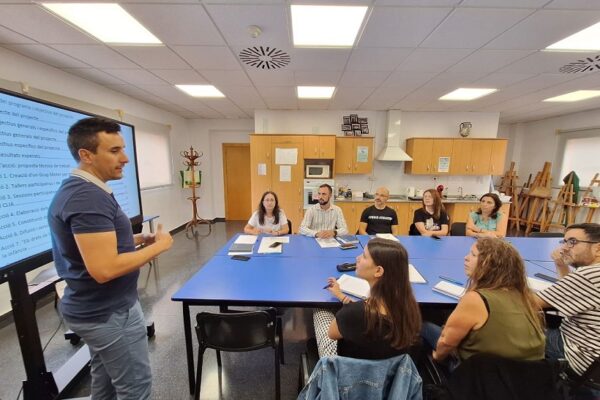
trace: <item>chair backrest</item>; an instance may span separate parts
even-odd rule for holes
[[[288,226],[289,230],[289,234],[292,234],[293,233],[292,228],[292,224],[291,220],[287,219]]]
[[[451,236],[466,236],[466,223],[462,222],[454,222],[456,223],[452,223],[450,231]]]
[[[575,382],[576,386],[585,386],[593,389],[600,392],[600,359],[596,359],[587,369],[580,377],[573,377],[573,381]]]
[[[409,236],[419,236],[421,235],[417,228],[416,227],[414,223],[412,223],[409,228]]]
[[[564,234],[559,232],[531,232],[528,237],[548,238],[560,238],[564,237]]]
[[[197,322],[196,331],[200,346],[225,351],[245,351],[269,347],[275,347],[276,343],[275,339],[276,331],[276,309],[270,308],[265,310],[257,311],[241,312],[217,314],[213,313],[205,312],[198,313],[196,317]]]

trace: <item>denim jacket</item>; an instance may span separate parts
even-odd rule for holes
[[[422,400],[422,380],[418,373],[416,368],[409,355],[406,354],[383,360],[367,360],[350,358],[339,356],[321,358],[312,373],[307,384],[298,396],[298,400],[336,399],[345,400],[376,400],[380,399],[409,400]]]

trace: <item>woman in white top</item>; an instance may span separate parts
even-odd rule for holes
[[[262,233],[274,235],[284,235],[290,232],[287,219],[283,210],[279,208],[277,195],[273,191],[268,191],[263,194],[260,202],[256,210],[251,217],[244,229],[244,233],[257,235]]]

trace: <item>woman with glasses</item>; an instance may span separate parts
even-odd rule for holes
[[[545,340],[541,310],[528,287],[524,264],[517,250],[508,243],[498,238],[481,238],[474,243],[465,258],[464,267],[469,280],[465,293],[448,319],[443,329],[431,323],[425,323],[422,332],[423,338],[434,349],[433,358],[439,361],[449,358],[456,358],[449,365],[456,366],[456,360],[464,360],[478,353],[486,353],[514,360],[539,360],[544,358]]]
[[[263,194],[256,210],[251,217],[244,229],[244,233],[256,235],[263,233],[273,235],[284,235],[290,232],[287,219],[283,210],[279,208],[277,195],[273,191],[268,191]]]
[[[433,189],[429,189],[424,192],[422,200],[422,208],[415,210],[413,220],[414,228],[411,234],[426,236],[430,236],[434,235],[439,236],[444,236],[448,235],[449,229],[449,218],[442,203],[442,200],[437,190]]]
[[[508,216],[504,216],[502,212],[499,211],[502,205],[501,201],[497,194],[493,193],[487,193],[480,197],[480,206],[478,210],[469,214],[466,226],[466,235],[477,237],[505,237],[506,235],[508,220]]]

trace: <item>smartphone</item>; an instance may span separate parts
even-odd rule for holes
[[[354,249],[358,247],[355,244],[351,243],[344,243],[340,245],[340,248],[343,250]]]
[[[354,271],[356,268],[356,263],[348,263],[350,262],[346,263],[339,264],[336,266],[337,270],[341,272]]]
[[[232,258],[230,259],[234,260],[243,261],[247,261],[251,258],[249,256],[241,255],[234,255],[230,257]]]
[[[436,240],[441,240],[441,238],[439,236],[435,235],[431,235],[431,239],[432,238]]]
[[[278,246],[282,245],[282,242],[274,242],[268,246],[270,247],[268,248],[277,248]]]
[[[541,279],[554,283],[555,283],[559,280],[557,278],[547,275],[540,273],[535,273],[534,276]]]

